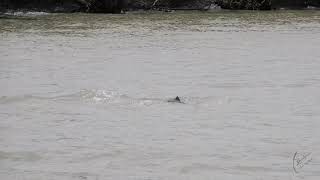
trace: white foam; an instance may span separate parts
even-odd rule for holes
[[[7,15],[16,16],[27,17],[31,17],[38,16],[49,15],[49,13],[45,12],[25,12],[19,11],[15,11],[13,12],[8,12],[4,14]]]

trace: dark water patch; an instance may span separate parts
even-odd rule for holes
[[[44,98],[31,95],[19,95],[17,96],[4,96],[0,97],[0,104],[7,104],[14,103],[18,102],[31,100],[34,99],[46,99]]]
[[[21,161],[36,161],[42,159],[40,158],[42,157],[37,154],[33,152],[6,152],[0,151],[0,160],[4,160]]]

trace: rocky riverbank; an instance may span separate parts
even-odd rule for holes
[[[4,12],[10,10],[44,11],[47,12],[81,12],[104,13],[119,13],[125,10],[137,10],[141,9],[145,10],[152,9],[164,10],[169,9],[198,10],[221,9],[235,9],[258,10],[264,10],[279,9],[283,8],[288,9],[307,9],[305,8],[315,9],[320,6],[320,0],[0,0],[0,12]]]

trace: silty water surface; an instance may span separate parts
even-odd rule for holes
[[[17,13],[13,16],[0,18],[0,179],[6,180],[81,179],[131,180],[242,179],[318,179],[320,175],[320,121],[320,70],[320,11],[235,12],[219,11],[220,12],[129,13],[125,15]],[[297,172],[293,173],[293,156],[296,151],[300,153],[311,152],[312,160]],[[166,99],[173,98],[178,95],[186,104],[168,103]]]

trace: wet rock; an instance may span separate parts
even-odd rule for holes
[[[124,9],[127,7],[128,1],[126,0],[92,0],[88,7],[88,11],[90,12],[99,13],[119,13]]]
[[[318,0],[272,0],[272,9],[316,9],[320,7],[320,1]],[[311,7],[313,8],[310,8]]]
[[[272,0],[215,0],[215,3],[222,7],[224,9],[238,9],[255,10],[270,10],[271,8]]]
[[[170,1],[169,6],[170,4],[170,7],[178,9],[180,8],[182,9],[199,10],[208,10],[209,7],[213,4],[215,4],[214,0],[186,0],[188,1],[180,0],[176,0],[174,1]]]
[[[308,6],[315,7],[319,9],[320,7],[320,0],[308,0],[307,3]]]
[[[301,9],[306,7],[306,1],[304,0],[273,0],[272,3],[272,9]]]
[[[85,8],[79,4],[75,3],[64,3],[66,4],[55,6],[57,7],[51,8],[53,9],[49,11],[55,12],[70,13],[75,12],[79,12],[83,9]]]
[[[122,9],[126,8],[126,3],[127,5],[128,0],[62,0],[7,0],[1,0],[0,5],[0,10],[4,11],[7,10],[25,10],[34,11],[57,12],[84,12],[105,13],[114,13],[121,12]]]
[[[219,5],[215,4],[210,4],[212,5],[209,5],[206,9],[210,11],[219,10],[221,10],[221,7]]]
[[[0,13],[10,9],[11,10],[25,10],[34,11],[57,12],[81,12],[104,13],[119,13],[126,9],[133,10],[145,9],[143,10],[153,9],[162,10],[170,12],[173,10],[213,10],[221,8],[224,9],[236,9],[259,10],[282,9],[280,8],[291,9],[316,9],[320,7],[320,0],[0,0]]]

